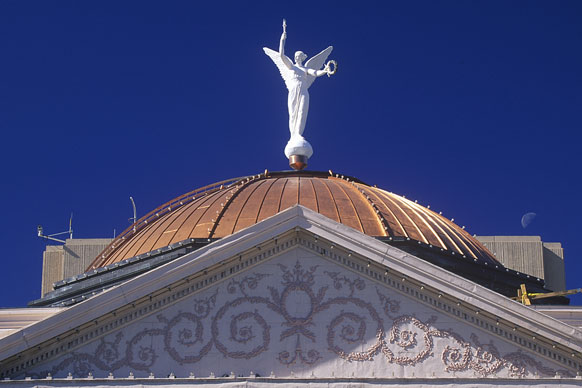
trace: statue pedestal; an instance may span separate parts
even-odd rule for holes
[[[300,155],[291,155],[289,158],[289,166],[295,170],[302,170],[306,168],[307,166],[307,162],[308,158],[306,156]]]
[[[313,152],[312,146],[302,136],[298,135],[299,136],[292,136],[285,148],[285,154],[289,161],[289,166],[296,170],[301,170],[307,167],[307,163],[308,159],[312,156]]]

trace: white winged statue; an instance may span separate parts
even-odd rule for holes
[[[291,137],[285,148],[285,154],[289,161],[291,167],[297,170],[301,170],[307,166],[307,159],[312,156],[313,152],[311,145],[302,137],[304,131],[309,107],[309,96],[308,89],[316,78],[326,74],[330,76],[336,73],[337,65],[334,60],[324,64],[334,47],[330,46],[303,64],[308,55],[299,50],[295,54],[295,64],[284,53],[284,47],[287,36],[286,31],[286,23],[283,19],[283,31],[280,41],[279,52],[263,47],[264,52],[273,60],[279,70],[288,90],[289,129]]]

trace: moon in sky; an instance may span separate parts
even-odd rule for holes
[[[525,214],[524,214],[521,219],[521,224],[524,229],[528,226],[529,226],[536,216],[536,213],[530,212]]]

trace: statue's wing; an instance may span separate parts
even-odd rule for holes
[[[279,52],[273,50],[263,46],[264,53],[269,56],[275,64],[279,70],[282,77],[289,90],[289,83],[292,78],[292,71],[286,67],[282,60]],[[291,63],[291,59],[287,58]]]
[[[329,47],[323,50],[323,51],[309,59],[305,64],[305,68],[311,69],[316,71],[322,69],[328,57],[333,49],[333,46],[329,46]],[[307,75],[306,80],[306,87],[309,88],[312,84],[315,81],[316,77],[311,75]]]
[[[323,51],[309,59],[305,64],[305,67],[310,69],[317,70],[321,70],[324,65],[328,57],[331,53],[333,49],[333,46],[329,46],[329,47],[323,50]]]

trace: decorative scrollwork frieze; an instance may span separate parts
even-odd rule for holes
[[[470,375],[524,377],[533,375],[552,376],[558,371],[564,377],[572,374],[566,370],[556,370],[521,352],[502,353],[492,339],[482,344],[478,333],[472,332],[467,340],[452,329],[440,330],[437,317],[426,313],[417,316],[412,314],[400,295],[378,285],[370,287],[368,280],[352,276],[348,271],[330,270],[333,264],[312,265],[298,259],[292,266],[274,262],[269,273],[247,273],[231,279],[222,287],[218,286],[202,292],[198,298],[191,297],[165,312],[160,313],[146,325],[127,326],[100,339],[84,351],[69,353],[49,368],[36,371],[33,375],[39,377],[62,375],[71,371],[78,377],[105,375],[123,368],[147,374],[161,363],[173,362],[182,366],[194,366],[220,358],[252,363],[266,359],[287,368],[316,367],[329,358],[339,358],[348,364],[375,362],[407,368],[429,365],[431,370],[440,370],[442,375],[466,372]]]

